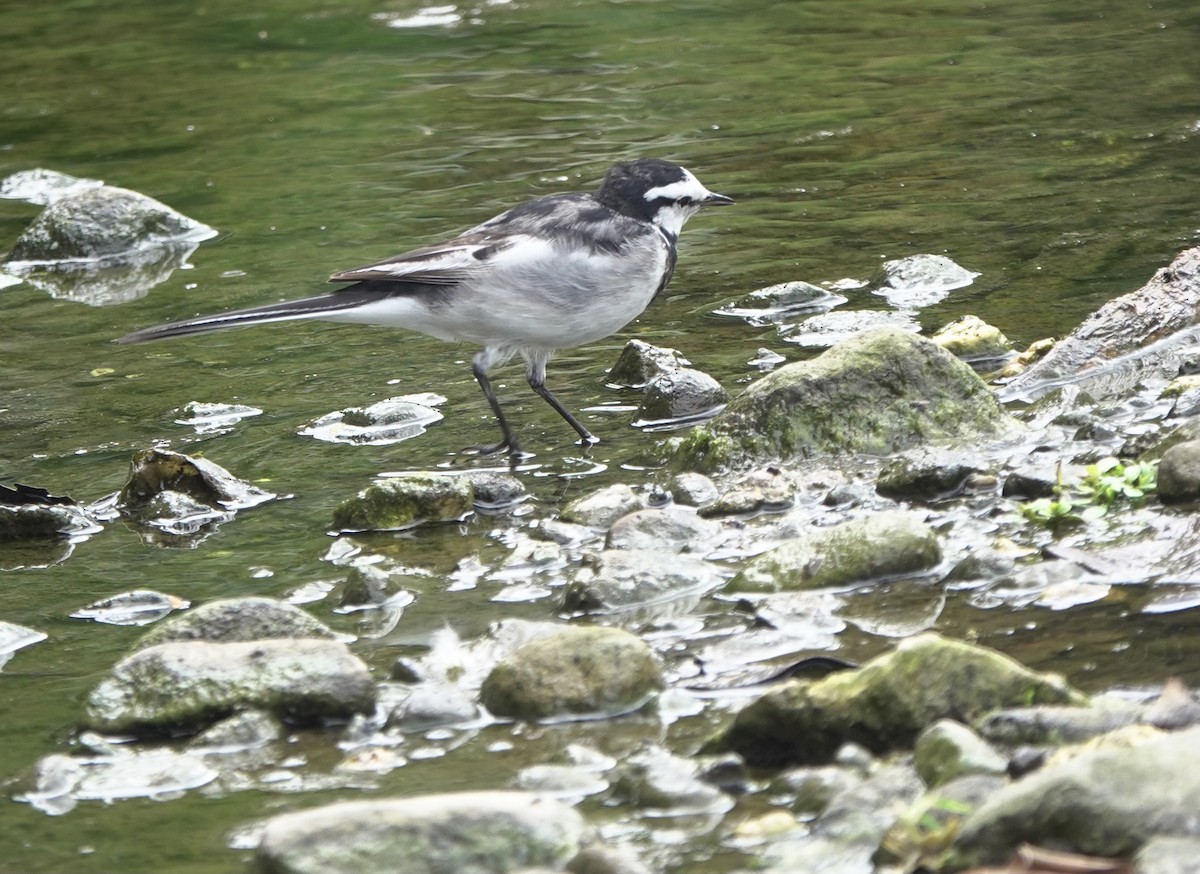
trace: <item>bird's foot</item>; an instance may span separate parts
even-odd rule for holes
[[[461,450],[461,454],[481,457],[506,452],[512,461],[516,462],[533,456],[532,454],[524,452],[515,440],[506,438],[495,444],[486,446],[468,446]]]

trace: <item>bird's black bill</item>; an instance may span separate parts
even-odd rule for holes
[[[731,205],[736,202],[730,197],[713,192],[710,192],[701,203],[706,206],[711,205]]]

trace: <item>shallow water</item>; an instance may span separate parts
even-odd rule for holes
[[[534,461],[523,475],[541,511],[610,481],[640,481],[657,437],[630,428],[637,396],[604,387],[605,371],[631,336],[677,348],[733,391],[759,373],[748,363],[763,346],[794,360],[808,353],[766,328],[711,316],[716,307],[753,289],[791,280],[869,279],[881,261],[924,252],[944,254],[981,276],[917,316],[927,330],[968,312],[995,324],[1018,344],[1066,332],[1101,302],[1136,287],[1198,235],[1193,184],[1200,111],[1194,3],[1003,3],[514,2],[457,7],[459,22],[393,28],[420,8],[412,3],[108,3],[8,3],[1,16],[0,176],[41,166],[139,190],[220,231],[143,299],[103,308],[55,299],[25,283],[3,289],[6,317],[0,325],[0,480],[32,483],[89,502],[121,487],[132,451],[159,441],[206,457],[288,498],[244,512],[194,549],[154,547],[117,522],[55,567],[7,571],[0,580],[0,619],[44,631],[50,639],[19,652],[0,671],[0,779],[18,776],[41,756],[64,749],[84,695],[139,632],[68,618],[78,608],[126,590],[151,587],[197,602],[239,594],[280,595],[340,575],[323,557],[332,507],[383,471],[439,469],[464,445],[492,440],[494,426],[467,364],[473,351],[393,331],[318,324],[271,326],[148,346],[113,346],[111,339],[153,323],[319,291],[327,274],[441,238],[536,193],[592,187],[612,160],[650,154],[678,160],[739,205],[693,219],[682,238],[679,267],[669,292],[619,337],[557,358],[548,383],[603,441],[583,459],[570,431],[526,386],[517,366],[501,372],[496,387]],[[87,804],[58,819],[0,801],[1,871],[230,870],[229,832],[298,798],[252,791],[212,798]],[[465,639],[500,617],[552,617],[554,600],[495,604],[496,586],[448,593],[443,580],[461,558],[501,561],[507,522],[486,517],[400,541],[404,562],[431,572],[396,631],[357,650],[383,670],[403,645],[421,643],[448,619]],[[1081,683],[1136,682],[1147,665],[1177,669],[1187,613],[1161,616],[1142,661],[1110,652],[1127,634],[1119,605],[1094,610],[1086,635],[1066,617],[1004,618],[983,637],[1040,667],[1053,666]],[[336,410],[430,390],[448,398],[428,432],[393,446],[345,446],[297,436],[314,419]],[[535,743],[505,758],[486,753],[497,727],[443,758],[412,762],[379,784],[393,792],[503,785],[519,756],[540,757]],[[250,404],[265,411],[218,435],[197,435],[177,411],[190,401]],[[0,200],[0,249],[16,238],[37,208]],[[964,635],[981,617],[952,603],[939,627]],[[847,309],[886,309],[880,297],[849,291]],[[318,602],[312,612],[348,631],[356,624]],[[338,756],[318,739],[304,749],[315,764]],[[593,728],[550,731],[553,748],[576,734],[595,739]],[[687,870],[721,869],[698,848]]]

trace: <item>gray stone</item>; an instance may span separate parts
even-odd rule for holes
[[[97,532],[101,528],[95,521],[89,518],[84,510],[74,503],[58,505],[28,503],[17,505],[0,504],[0,542],[58,539]]]
[[[944,448],[921,448],[900,454],[885,464],[877,478],[876,489],[879,494],[896,500],[933,501],[958,495],[969,488],[988,467],[983,459],[969,452]]]
[[[396,727],[405,731],[423,731],[440,726],[463,724],[478,720],[482,713],[472,698],[462,689],[445,683],[428,682],[416,686],[390,709],[386,721],[388,727]]]
[[[1134,858],[1134,874],[1200,874],[1200,837],[1154,836],[1137,853]]]
[[[979,718],[974,726],[981,736],[991,741],[1012,746],[1023,744],[1031,745],[1077,743],[1141,721],[1145,708],[1141,705],[1115,697],[1097,696],[1089,701],[1087,706],[1046,706],[1000,708]]]
[[[678,350],[656,346],[636,339],[628,341],[616,362],[609,372],[607,382],[611,386],[641,389],[648,385],[656,377],[690,365],[690,363]]]
[[[742,476],[714,499],[700,508],[698,512],[702,517],[711,518],[730,515],[739,516],[768,512],[778,512],[788,509],[794,505],[795,484],[786,471],[774,466],[768,466],[750,472]]]
[[[968,727],[954,720],[943,719],[932,724],[919,734],[914,744],[913,757],[914,765],[925,784],[932,788],[964,775],[1004,775],[1007,769],[1007,759],[986,741]]]
[[[790,808],[799,815],[818,814],[826,808],[834,797],[845,792],[862,781],[863,777],[851,768],[838,765],[823,765],[792,768],[782,772],[772,780],[769,789],[772,796],[788,795],[792,797]]]
[[[922,253],[884,262],[872,282],[875,294],[885,297],[890,304],[900,309],[911,310],[929,306],[945,298],[952,290],[970,285],[979,274],[965,269],[946,256]]]
[[[1145,723],[1164,730],[1175,730],[1190,727],[1200,722],[1200,703],[1180,679],[1172,677],[1164,686],[1158,698],[1146,707],[1142,717]]]
[[[190,749],[202,751],[215,750],[246,750],[261,747],[278,740],[284,736],[284,727],[276,716],[262,710],[247,710],[224,719],[192,738],[188,745]]]
[[[1105,744],[1079,752],[1076,756],[1054,762],[998,792],[966,818],[954,846],[954,870],[972,865],[1001,864],[1020,843],[1049,846],[1089,855],[1123,857],[1136,853],[1154,835],[1200,838],[1200,770],[1194,753],[1200,743],[1200,728],[1169,734],[1152,733],[1132,745]]]
[[[624,484],[614,484],[575,500],[566,505],[560,514],[563,521],[587,526],[591,528],[606,529],[620,518],[628,513],[646,506],[645,500],[634,492],[632,488]]]
[[[282,601],[261,597],[241,597],[213,601],[174,616],[152,628],[137,641],[134,648],[139,649],[163,643],[184,641],[239,642],[285,638],[303,638],[336,639],[337,635],[333,630],[300,608]]]
[[[797,316],[819,312],[824,312],[847,302],[846,297],[805,281],[798,280],[760,288],[722,306],[713,312],[719,315],[740,318],[755,326],[759,326],[795,320]]]
[[[504,874],[541,866],[558,871],[577,853],[588,832],[582,817],[567,805],[535,794],[511,791],[449,793],[397,799],[343,802],[274,817],[266,822],[258,850],[259,869],[266,874],[362,874],[387,871],[391,874]]]
[[[1007,433],[1021,426],[1002,409],[988,387],[969,366],[929,341],[902,330],[885,328],[864,331],[814,359],[784,366],[753,383],[709,423],[693,430],[677,447],[671,462],[676,469],[707,471],[758,461],[801,459],[824,453],[852,453],[887,454],[935,441],[976,438]]]
[[[761,864],[755,867],[778,874],[798,874],[802,872],[819,872],[823,874],[863,874],[877,870],[871,860],[895,818],[895,810],[907,807],[920,795],[923,788],[913,768],[900,762],[882,767],[868,777],[834,796],[823,813],[814,820],[798,839],[778,841],[763,851]]]
[[[523,645],[499,662],[488,675],[481,688],[481,701],[494,715],[527,720],[612,715],[639,709],[664,686],[661,663],[651,649],[636,636],[617,628],[570,626]]]
[[[312,722],[372,711],[377,692],[366,665],[339,642],[313,639],[281,639],[250,642],[216,643],[194,641],[166,643],[142,649],[120,661],[89,695],[85,722],[97,731],[165,734],[196,731],[238,711],[259,708],[291,721]]]
[[[646,387],[642,402],[637,412],[635,424],[641,426],[689,419],[712,414],[719,407],[728,401],[728,395],[718,381],[710,375],[691,368],[680,368],[656,376]]]
[[[490,510],[506,508],[519,503],[527,497],[527,490],[524,483],[517,476],[491,471],[479,471],[463,475],[472,482],[474,502],[477,509]]]
[[[719,491],[715,483],[709,477],[693,472],[682,472],[672,477],[668,489],[672,498],[676,503],[688,506],[698,507],[710,502],[718,496]]]
[[[627,847],[610,847],[599,844],[591,844],[581,850],[579,854],[568,863],[566,870],[572,874],[653,874],[652,869],[632,854]]]
[[[1161,457],[1157,475],[1157,493],[1163,502],[1188,502],[1200,500],[1200,441],[1193,440],[1176,444],[1167,449]]]
[[[727,589],[734,592],[775,591],[840,586],[881,577],[925,571],[941,562],[941,550],[936,533],[916,514],[906,511],[885,511],[856,519],[828,528],[811,531],[755,557],[729,582]]]
[[[606,547],[620,549],[661,549],[672,552],[694,551],[708,552],[722,527],[717,523],[698,517],[695,511],[673,504],[659,508],[637,510],[620,518],[609,530],[606,541]]]

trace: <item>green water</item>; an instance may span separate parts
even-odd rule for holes
[[[0,575],[0,619],[46,631],[49,640],[20,652],[0,671],[0,779],[19,776],[43,755],[65,750],[84,695],[138,633],[67,618],[93,600],[138,587],[165,590],[197,602],[239,594],[277,595],[338,573],[323,560],[331,508],[382,471],[438,468],[462,446],[494,439],[489,413],[466,364],[472,351],[393,331],[315,324],[272,326],[150,346],[118,347],[109,341],[139,326],[319,291],[326,275],[441,238],[534,194],[593,186],[611,161],[645,154],[676,159],[739,205],[695,219],[682,237],[679,268],[669,293],[619,338],[560,355],[548,383],[603,441],[583,462],[568,428],[524,386],[518,367],[500,374],[501,396],[539,468],[524,475],[545,511],[565,498],[625,478],[651,455],[654,438],[630,428],[632,398],[604,387],[604,374],[629,336],[676,347],[732,389],[756,374],[746,363],[761,345],[798,358],[773,332],[710,317],[716,305],[754,288],[796,279],[868,278],[880,261],[928,251],[948,255],[981,278],[920,315],[927,329],[973,312],[1021,343],[1065,332],[1104,300],[1135,287],[1197,237],[1195,153],[1200,136],[1200,13],[1194,3],[902,2],[522,2],[474,7],[458,26],[392,29],[376,13],[412,14],[418,7],[400,2],[0,2],[0,176],[40,166],[140,190],[221,231],[143,300],[103,308],[55,300],[26,283],[0,291],[0,480],[29,482],[88,502],[121,487],[131,451],[163,440],[290,497],[244,513],[194,550],[154,548],[117,522],[57,566]],[[0,799],[0,871],[227,871],[246,867],[227,845],[232,830],[271,812],[323,796],[254,793],[85,805],[58,819]],[[355,650],[385,669],[399,644],[417,642],[447,619],[466,637],[502,616],[550,617],[553,603],[491,604],[484,593],[444,593],[441,578],[464,556],[498,562],[507,552],[486,519],[404,540],[405,561],[434,572],[393,637]],[[421,390],[445,394],[444,420],[421,437],[389,448],[328,445],[295,434],[308,421],[330,411]],[[485,754],[486,736],[443,759],[413,763],[378,783],[387,792],[502,786],[516,765]],[[202,439],[172,420],[187,401],[241,402],[266,410],[226,435]],[[16,239],[37,208],[0,200],[0,250]],[[1049,660],[1054,647],[1029,638],[1012,644]],[[350,631],[354,622],[317,603],[312,612]],[[679,865],[704,871],[706,851]],[[331,756],[318,738],[309,755]],[[595,476],[562,478],[595,465]]]

